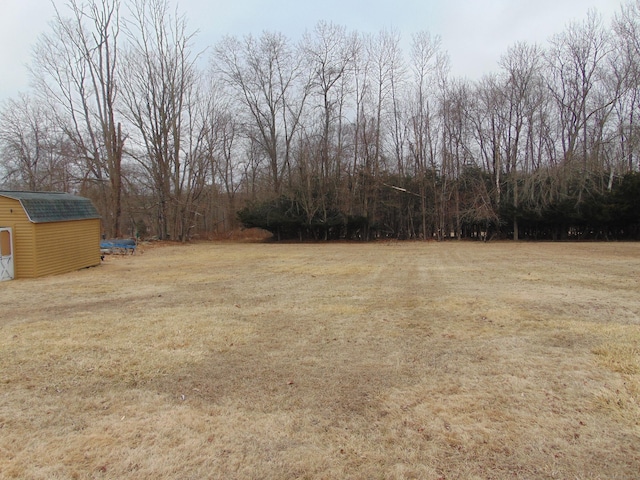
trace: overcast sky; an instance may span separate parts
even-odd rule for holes
[[[186,15],[189,27],[199,31],[198,48],[213,44],[223,35],[259,34],[264,30],[281,32],[296,41],[305,30],[310,30],[322,19],[362,32],[377,32],[383,29],[396,29],[408,41],[413,33],[424,30],[441,37],[443,48],[450,55],[452,74],[477,80],[482,74],[496,71],[498,58],[515,42],[523,40],[544,44],[551,35],[561,32],[570,21],[583,21],[589,9],[596,9],[608,21],[623,3],[619,0],[349,0],[328,0],[309,2],[302,0],[177,0],[180,11]],[[50,0],[1,0],[0,33],[0,102],[29,89],[29,76],[25,65],[30,61],[31,49],[39,34],[47,30],[54,11]],[[65,0],[56,0],[56,4],[64,5]]]

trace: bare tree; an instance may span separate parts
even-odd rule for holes
[[[23,95],[17,100],[10,100],[0,113],[0,148],[2,152],[2,162],[5,169],[4,183],[13,184],[17,183],[33,191],[46,188],[43,184],[43,177],[45,149],[45,139],[48,134],[45,119],[45,110],[29,97]]]
[[[499,61],[504,73],[504,94],[508,103],[507,125],[503,142],[505,155],[505,167],[511,191],[511,201],[514,213],[512,221],[513,229],[513,239],[517,241],[519,237],[518,220],[518,210],[520,203],[520,170],[526,173],[531,171],[532,153],[534,146],[533,135],[536,112],[543,102],[540,94],[542,53],[537,46],[524,43],[515,43]]]
[[[461,79],[451,80],[440,100],[440,118],[442,133],[440,184],[440,228],[454,233],[456,238],[462,239],[464,224],[485,224],[496,221],[496,215],[491,206],[490,195],[482,176],[475,175],[476,171],[473,148],[473,128],[470,116],[472,102],[471,98],[473,89],[469,82]],[[468,201],[470,193],[474,198],[473,202]]]
[[[281,194],[284,175],[290,172],[292,143],[299,124],[306,97],[306,85],[300,83],[301,77],[300,61],[286,39],[282,34],[265,32],[257,39],[249,35],[241,41],[233,37],[228,37],[215,47],[214,70],[236,94],[241,103],[245,108],[245,134],[251,137],[252,141],[261,146],[269,161],[269,171],[272,181],[273,193]]]
[[[424,31],[414,35],[411,50],[411,66],[413,77],[410,98],[411,109],[409,129],[410,133],[409,144],[413,165],[413,172],[416,177],[419,190],[421,223],[421,234],[424,239],[429,238],[428,225],[428,192],[432,192],[432,208],[441,203],[437,195],[437,177],[440,170],[438,156],[438,145],[440,136],[437,115],[438,96],[447,89],[444,84],[447,76],[448,60],[445,54],[441,50],[441,41],[439,37],[434,37],[429,33]],[[440,228],[438,234],[441,239],[442,232]]]
[[[184,17],[170,12],[168,0],[138,1],[134,3],[133,20],[127,25],[127,33],[132,45],[124,65],[128,81],[123,85],[127,116],[136,130],[136,140],[141,148],[133,154],[147,172],[152,182],[156,203],[158,237],[163,239],[170,238],[186,240],[195,217],[194,203],[202,189],[207,162],[202,158],[202,146],[204,123],[198,104],[198,76],[195,64],[197,56],[192,53],[191,42],[194,34],[189,32]]]
[[[371,67],[371,77],[369,113],[372,128],[364,131],[371,134],[364,136],[364,148],[369,153],[366,157],[365,169],[372,179],[369,183],[370,190],[364,194],[365,203],[364,210],[369,218],[373,218],[377,209],[379,191],[381,186],[381,173],[390,169],[387,163],[387,159],[395,157],[395,163],[391,169],[396,168],[400,162],[398,158],[401,149],[400,138],[401,131],[398,122],[397,111],[398,87],[401,85],[404,73],[404,65],[400,49],[400,36],[398,32],[382,30],[374,37],[370,37],[367,46]],[[395,143],[395,148],[386,150]]]
[[[5,171],[2,181],[8,188],[49,191],[68,191],[75,188],[76,166],[72,160],[71,144],[59,128],[48,107],[36,98],[21,94],[17,99],[9,100],[0,111],[0,165]]]
[[[122,188],[121,167],[125,137],[117,117],[117,71],[119,47],[118,42],[120,30],[120,0],[91,0],[86,4],[71,0],[67,4],[71,17],[66,17],[57,9],[51,32],[42,36],[36,46],[32,71],[39,91],[59,118],[59,123],[79,153],[86,161],[84,190],[89,189],[87,183],[95,186],[98,193],[99,206],[105,220],[104,228],[108,235],[119,236],[121,228],[120,224],[122,212]]]
[[[344,114],[348,95],[350,91],[349,82],[353,69],[355,56],[359,45],[357,34],[347,32],[346,28],[331,23],[319,22],[313,31],[304,36],[301,47],[306,60],[306,65],[311,75],[310,84],[314,100],[314,112],[317,112],[317,126],[306,130],[318,139],[313,155],[309,157],[310,161],[317,162],[318,172],[317,192],[323,219],[326,219],[329,205],[327,201],[331,195],[335,195],[342,168]]]
[[[611,91],[604,86],[607,75],[607,58],[613,52],[609,36],[602,23],[601,17],[592,10],[584,23],[571,23],[564,32],[553,37],[546,58],[548,66],[548,87],[556,103],[560,121],[559,128],[561,135],[563,159],[566,164],[580,179],[580,186],[578,194],[578,204],[581,201],[589,171],[590,164],[597,163],[597,149],[592,148],[594,136],[589,136],[590,129],[596,128],[610,112],[619,94],[619,90]]]
[[[619,12],[615,17],[613,23],[618,51],[618,57],[626,70],[626,80],[616,106],[616,111],[618,118],[618,133],[620,153],[619,157],[624,159],[625,163],[620,170],[630,172],[636,169],[640,170],[640,127],[637,123],[638,112],[640,108],[640,1],[632,0],[622,6]]]
[[[207,108],[207,126],[205,135],[206,155],[210,163],[211,180],[212,188],[217,189],[219,184],[226,197],[226,204],[222,207],[223,215],[221,222],[225,230],[231,230],[236,224],[235,216],[236,208],[236,197],[242,186],[242,179],[243,167],[241,157],[240,121],[236,117],[235,113],[231,105],[232,101],[221,92],[217,85],[211,84],[206,102]]]

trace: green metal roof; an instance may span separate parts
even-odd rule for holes
[[[65,193],[53,192],[2,191],[0,191],[0,195],[20,202],[30,221],[34,223],[41,223],[78,220],[93,219],[100,218],[99,214],[89,199]]]

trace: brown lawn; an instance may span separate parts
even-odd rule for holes
[[[298,244],[205,243],[148,249],[134,256],[110,256],[100,267],[49,278],[0,283],[0,478],[59,479],[174,479],[317,479],[627,479],[640,477],[640,243],[454,243]]]

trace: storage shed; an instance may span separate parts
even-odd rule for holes
[[[0,279],[19,278],[30,278],[63,273],[101,264],[100,245],[101,224],[99,215],[89,199],[65,193],[6,191],[0,191]]]

